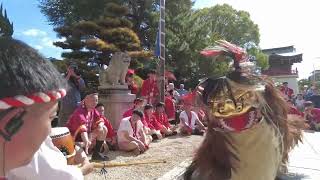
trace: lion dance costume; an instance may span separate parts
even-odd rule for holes
[[[280,172],[285,171],[289,152],[301,139],[302,133],[300,129],[304,126],[304,122],[296,118],[288,118],[286,101],[282,98],[281,93],[274,86],[272,82],[266,76],[262,76],[256,69],[254,63],[250,61],[249,57],[243,49],[225,41],[218,41],[216,46],[201,51],[202,55],[209,57],[232,59],[233,63],[231,70],[223,77],[215,77],[207,78],[199,84],[196,91],[190,95],[194,100],[195,106],[201,106],[207,109],[207,113],[209,120],[207,133],[193,160],[184,175],[185,180],[275,180]]]

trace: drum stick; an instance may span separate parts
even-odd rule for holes
[[[135,161],[119,162],[107,162],[103,163],[95,162],[91,163],[93,164],[95,168],[114,167],[128,166],[135,165],[149,164],[162,163],[166,163],[166,160],[146,160],[142,161]]]

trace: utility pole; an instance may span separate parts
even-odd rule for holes
[[[160,15],[159,30],[159,34],[160,50],[160,54],[159,73],[159,86],[160,96],[159,98],[160,102],[164,102],[165,96],[165,0],[160,0]]]

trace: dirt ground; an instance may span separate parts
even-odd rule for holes
[[[112,180],[151,180],[159,178],[179,164],[188,158],[192,157],[195,151],[201,142],[204,137],[198,136],[190,136],[186,137],[177,135],[172,137],[166,138],[156,142],[151,143],[150,148],[147,152],[138,156],[134,156],[132,153],[128,153],[119,151],[111,151],[108,156],[112,162],[142,161],[149,160],[165,160],[167,163],[153,164],[139,165],[120,167],[107,168],[107,174],[103,175],[100,174],[100,169],[96,169],[96,171],[85,177],[85,180],[105,180],[103,179]]]

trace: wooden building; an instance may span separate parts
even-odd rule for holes
[[[296,69],[292,69],[292,65],[295,63],[300,63],[302,60],[302,54],[300,53],[296,53],[294,46],[289,46],[285,47],[282,47],[262,50],[263,52],[269,56],[269,69],[262,71],[263,74],[268,75],[274,79],[275,81],[280,83],[284,82],[288,82],[288,86],[293,89],[295,94],[297,94],[299,90],[298,87],[298,71],[296,67]]]

